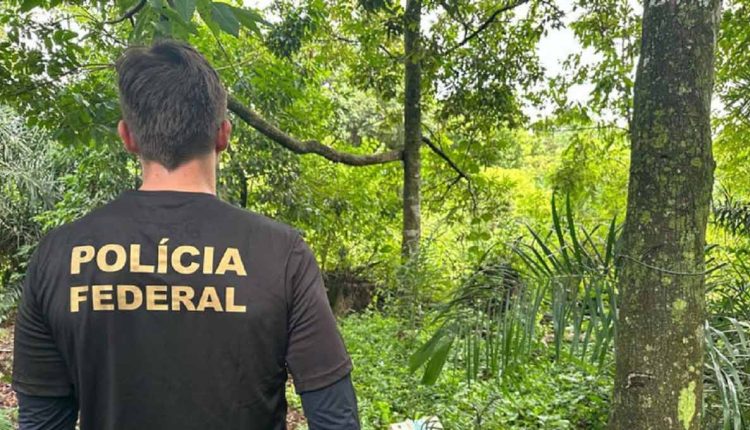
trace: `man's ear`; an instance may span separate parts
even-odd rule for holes
[[[128,126],[124,120],[120,120],[118,124],[118,133],[122,140],[124,146],[127,151],[134,154],[138,154],[139,150],[138,146],[133,138]]]
[[[218,132],[215,144],[215,149],[217,154],[227,149],[229,145],[229,141],[231,133],[232,127],[231,123],[226,119],[221,122]]]

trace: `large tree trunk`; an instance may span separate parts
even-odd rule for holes
[[[714,165],[711,147],[710,108],[713,80],[714,52],[719,13],[719,0],[646,0],[644,7],[642,49],[635,85],[634,112],[631,134],[632,148],[627,213],[620,256],[621,266],[619,286],[620,296],[616,350],[616,377],[610,428],[620,430],[672,429],[689,430],[700,428],[703,390],[705,233],[710,204]]]
[[[421,130],[421,44],[420,40],[421,10],[421,0],[407,0],[404,18],[405,70],[405,85],[404,118],[405,136],[403,156],[403,226],[402,253],[405,258],[409,258],[418,252],[421,233],[420,206],[421,167],[420,148],[422,139]]]

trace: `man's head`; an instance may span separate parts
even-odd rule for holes
[[[169,40],[155,42],[151,47],[129,48],[116,63],[123,121],[119,124],[118,130],[128,151],[136,153],[145,161],[157,162],[170,171],[191,160],[226,148],[231,128],[225,117],[227,106],[227,96],[216,72],[201,54],[185,43]]]

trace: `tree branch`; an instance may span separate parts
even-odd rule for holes
[[[393,150],[376,154],[363,155],[340,152],[315,140],[302,141],[287,134],[274,125],[268,122],[255,112],[244,105],[231,95],[228,99],[228,109],[234,113],[247,124],[273,141],[298,154],[307,154],[311,153],[319,155],[331,161],[354,166],[381,164],[402,160],[402,150]]]
[[[470,182],[470,177],[457,166],[444,152],[431,141],[428,137],[422,136],[422,141],[434,152],[448,163],[450,167],[458,173],[458,181],[462,178]]]
[[[104,24],[111,25],[120,23],[131,18],[143,8],[146,4],[148,0],[141,0],[130,9],[125,12],[122,16],[114,20],[109,21],[105,21]]]
[[[449,54],[463,46],[476,37],[496,20],[499,15],[509,10],[511,10],[530,1],[528,0],[517,0],[496,10],[480,25],[476,29],[466,36],[454,46],[444,52],[443,55]]]
[[[361,47],[361,43],[357,40],[345,37],[340,35],[334,34],[333,39],[346,43],[353,45],[357,45]],[[389,57],[394,60],[403,61],[403,58],[392,53],[385,45],[381,43],[377,46],[381,50]]]
[[[11,97],[17,97],[44,87],[51,86],[61,83],[62,78],[84,72],[105,69],[114,67],[114,64],[110,63],[90,63],[75,67],[53,76],[49,76],[49,79],[32,83],[24,87],[17,89],[11,93],[6,94]],[[4,92],[0,90],[0,96],[5,96]]]

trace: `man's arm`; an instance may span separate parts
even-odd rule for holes
[[[357,408],[357,401],[350,377],[352,362],[347,352],[328,301],[321,274],[310,248],[298,237],[290,255],[287,266],[287,284],[290,288],[289,338],[286,359],[288,368],[293,376],[296,390],[301,393],[304,410],[310,430],[360,430]]]
[[[24,430],[64,430],[75,429],[78,407],[74,397],[71,383],[62,357],[56,345],[36,293],[44,281],[38,270],[42,243],[29,262],[16,318],[14,342],[14,352],[12,385],[17,395],[19,406],[19,429]]]
[[[77,404],[72,396],[64,397],[50,397],[32,396],[17,392],[17,396],[19,408],[19,430],[71,430],[75,429],[77,419],[78,409]]]
[[[335,383],[322,389],[301,393],[302,402],[305,415],[310,430],[360,430],[357,408],[357,401],[350,374]]]

